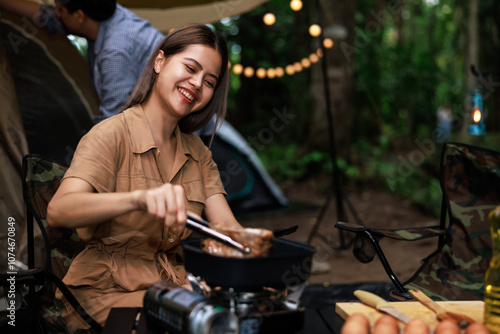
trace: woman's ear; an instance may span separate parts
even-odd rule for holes
[[[155,59],[154,65],[154,69],[156,73],[159,73],[162,66],[165,58],[164,57],[164,52],[161,50],[160,49]]]

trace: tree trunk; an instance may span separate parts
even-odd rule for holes
[[[470,0],[469,3],[468,28],[468,43],[465,66],[466,76],[466,93],[464,98],[463,119],[462,129],[460,134],[462,141],[468,136],[467,131],[471,117],[471,95],[473,90],[477,84],[477,79],[470,70],[471,65],[478,67],[479,34],[478,29],[478,12],[479,0]]]
[[[329,150],[329,128],[327,112],[332,112],[333,126],[335,137],[335,145],[339,156],[349,160],[351,137],[351,132],[353,116],[352,112],[353,76],[353,54],[339,46],[343,43],[352,50],[356,47],[354,41],[354,29],[355,23],[354,18],[356,1],[339,1],[321,0],[321,22],[325,38],[332,38],[335,44],[333,48],[326,50],[326,76],[328,81],[331,110],[327,110],[324,83],[324,74],[321,66],[314,66],[312,74],[312,93],[315,104],[312,115],[313,119],[309,132],[309,137],[305,144],[308,150],[312,147],[322,149]],[[347,34],[335,34],[340,31]]]

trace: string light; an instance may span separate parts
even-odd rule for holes
[[[251,67],[247,66],[246,68],[245,66],[244,72],[243,72],[245,76],[249,78],[253,76],[255,72],[255,70]]]
[[[235,64],[232,68],[233,73],[237,75],[243,74],[246,77],[250,78],[254,76],[261,79],[267,78],[271,79],[276,78],[281,78],[286,74],[290,76],[302,71],[304,69],[308,68],[313,64],[318,63],[319,59],[324,56],[321,47],[313,53],[299,61],[289,64],[284,67],[268,68],[261,68],[255,69],[250,66],[245,67],[241,64]],[[322,29],[318,24],[313,24],[308,28],[309,34],[313,37],[317,37],[321,35]],[[276,23],[276,16],[271,13],[266,13],[263,17],[264,24],[270,26]],[[303,5],[302,0],[290,0],[290,6],[293,11],[298,11],[302,9]],[[334,41],[330,38],[325,38],[323,41],[324,48],[329,49],[334,46]]]
[[[258,68],[256,72],[256,76],[261,79],[265,78],[266,77],[266,73],[267,73],[265,69],[263,68]]]
[[[240,64],[235,64],[233,67],[233,73],[237,75],[240,75],[243,71],[243,66]]]
[[[303,68],[309,68],[311,65],[311,63],[309,59],[305,58],[304,57],[301,61],[301,66],[302,64]]]
[[[299,11],[301,10],[303,5],[301,0],[292,0],[290,3],[290,5],[291,9],[295,11]]]
[[[318,24],[314,24],[309,27],[309,34],[314,37],[318,37],[321,33],[321,28]]]
[[[317,54],[313,53],[314,54],[310,54],[309,59],[313,64],[318,62],[319,60],[319,56]]]
[[[325,38],[323,41],[323,43],[324,47],[328,49],[332,48],[334,44],[333,40],[329,38]]]
[[[268,13],[264,15],[263,20],[265,24],[269,26],[273,25],[276,21],[276,19],[275,15],[271,13]]]
[[[235,64],[232,68],[233,73],[237,75],[241,75],[242,74],[246,77],[250,78],[255,75],[258,79],[270,78],[268,79],[281,78],[286,74],[290,76],[300,72],[309,67],[313,64],[318,62],[323,55],[322,49],[317,49],[315,53],[311,53],[308,57],[303,58],[299,61],[286,65],[285,68],[281,67],[271,68],[259,68],[256,70],[250,66],[245,67],[241,64]]]
[[[271,79],[275,78],[276,76],[276,72],[274,68],[269,68],[268,70],[267,68],[267,73],[266,73],[268,78]]]
[[[277,67],[276,70],[276,77],[280,78],[284,76],[285,72],[283,68],[281,67]]]

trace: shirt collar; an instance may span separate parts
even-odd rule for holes
[[[130,136],[133,152],[137,154],[142,154],[154,148],[158,148],[154,140],[153,135],[146,118],[144,111],[140,105],[136,105],[123,112]],[[177,153],[189,156],[195,161],[199,161],[201,158],[202,150],[190,150],[189,147],[194,147],[190,143],[194,135],[182,134],[178,125],[174,131],[177,141]]]

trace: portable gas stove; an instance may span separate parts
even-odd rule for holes
[[[250,334],[273,333],[301,333],[304,323],[305,308],[299,306],[297,302],[285,296],[283,291],[271,289],[264,289],[260,291],[244,292],[231,289],[224,290],[217,288],[211,291],[208,297],[203,293],[191,291],[184,288],[173,286],[165,282],[158,282],[149,289],[145,296],[144,305],[145,314],[152,326],[159,328],[170,333],[228,333]]]
[[[304,323],[304,319],[305,309],[299,305],[297,301],[290,299],[285,296],[286,291],[270,289],[262,289],[261,291],[243,292],[239,291],[237,292],[232,289],[227,290],[215,289],[211,297],[215,301],[220,305],[234,313],[238,319],[239,323],[239,334],[269,333],[300,333]]]
[[[272,249],[269,256],[256,258],[230,258],[211,255],[201,250],[199,246],[200,240],[188,239],[183,244],[186,270],[193,274],[188,276],[195,291],[173,286],[165,282],[160,282],[152,286],[145,295],[144,304],[145,315],[152,324],[172,333],[226,333],[252,334],[269,333],[301,333],[304,323],[305,310],[298,302],[301,292],[310,273],[312,259],[315,249],[308,245],[297,241],[275,238]],[[211,289],[204,289],[200,282],[202,279]]]

